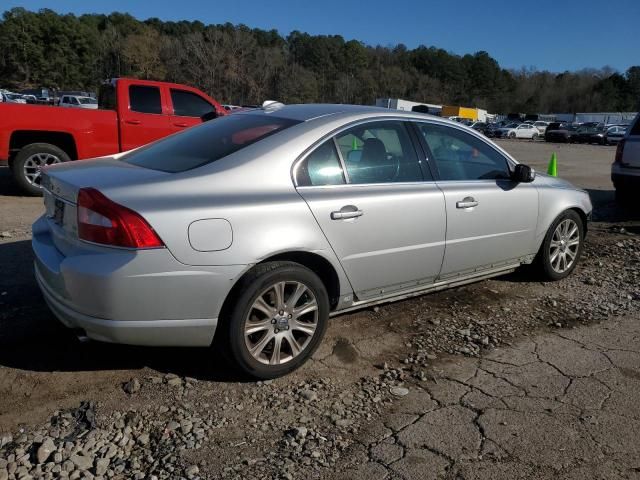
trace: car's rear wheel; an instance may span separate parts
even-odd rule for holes
[[[584,232],[583,220],[575,210],[566,210],[552,224],[548,230],[537,256],[536,262],[543,277],[548,280],[560,280],[570,275],[575,268],[583,250]]]
[[[285,375],[302,365],[313,353],[321,342],[327,326],[330,307],[327,291],[321,280],[314,272],[299,264],[291,262],[272,262],[259,265],[243,279],[228,318],[226,337],[229,352],[232,358],[245,373],[255,378],[268,379]]]
[[[539,135],[536,133],[535,132],[532,136],[532,140],[535,141],[538,139]]]
[[[16,182],[22,191],[29,195],[34,196],[42,195],[41,183],[41,171],[43,167],[54,164],[63,162],[70,161],[70,157],[63,150],[56,146],[46,143],[33,143],[21,149],[16,156],[12,164],[12,173]]]

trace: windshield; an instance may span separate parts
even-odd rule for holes
[[[181,172],[202,166],[216,161],[265,138],[301,122],[294,120],[264,115],[254,115],[235,114],[213,120],[200,126],[191,128],[179,134],[170,136],[123,156],[123,161],[138,166],[172,173]]]
[[[79,100],[81,104],[97,104],[97,102],[95,99],[88,97],[79,97],[78,100]]]

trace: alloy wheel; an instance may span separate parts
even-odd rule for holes
[[[245,320],[244,329],[245,344],[251,356],[263,364],[278,365],[288,362],[299,355],[310,343],[317,329],[319,312],[317,299],[311,289],[306,285],[298,281],[279,281],[265,289],[260,293],[250,308]]]
[[[560,274],[565,272],[572,267],[576,259],[580,245],[580,236],[579,227],[573,219],[565,219],[559,223],[554,232],[550,243],[549,254],[549,260],[551,267],[555,272]]]
[[[24,176],[31,185],[40,187],[41,177],[41,171],[43,167],[61,162],[60,158],[50,153],[37,153],[28,157],[24,162],[23,170]]]

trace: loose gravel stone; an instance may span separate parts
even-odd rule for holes
[[[409,389],[405,387],[394,387],[390,389],[391,394],[398,397],[402,397],[408,395],[409,393]]]
[[[52,439],[48,438],[39,446],[36,454],[37,462],[41,464],[46,462],[53,451],[57,450],[56,449],[55,445]]]
[[[134,378],[128,382],[123,386],[124,391],[129,394],[133,394],[138,392],[140,390],[141,386],[141,385],[138,379]]]

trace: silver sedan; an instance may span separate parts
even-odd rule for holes
[[[301,365],[318,347],[331,315],[492,277],[534,262],[541,277],[554,281],[569,276],[578,261],[592,208],[588,194],[557,178],[540,175],[473,130],[453,122],[422,114],[356,106],[271,104],[263,108],[238,113],[201,125],[120,156],[46,167],[43,177],[46,213],[32,225],[36,276],[49,307],[64,324],[95,340],[142,345],[213,346],[226,349],[244,371],[260,379],[281,376]]]

